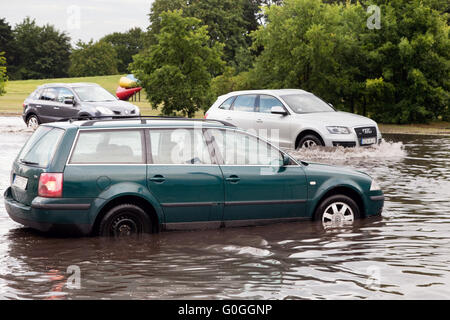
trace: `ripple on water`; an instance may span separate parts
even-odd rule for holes
[[[352,227],[323,231],[318,224],[311,222],[279,224],[269,226],[193,232],[168,232],[122,241],[92,237],[63,239],[43,235],[12,222],[7,215],[0,197],[0,298],[11,299],[116,299],[206,299],[262,299],[399,299],[450,298],[450,184],[450,138],[444,137],[385,135],[386,141],[373,148],[335,149],[325,148],[292,152],[295,157],[302,160],[349,166],[366,172],[378,180],[387,197],[382,218],[360,220]],[[0,118],[0,190],[1,194],[8,185],[11,164],[29,134],[20,118]],[[67,288],[68,267],[74,265],[81,268],[81,289]]]

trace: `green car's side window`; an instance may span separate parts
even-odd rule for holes
[[[70,158],[70,164],[141,164],[145,163],[145,152],[143,134],[142,130],[81,130]]]
[[[150,150],[151,156],[150,160],[152,164],[212,164],[211,157],[202,130],[194,129],[150,129]]]
[[[266,142],[259,139],[251,135],[231,130],[210,129],[208,131],[212,136],[223,160],[223,164],[228,165],[258,165],[279,166],[283,164],[283,158],[279,150],[276,149]]]

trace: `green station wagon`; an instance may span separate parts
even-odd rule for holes
[[[376,182],[367,174],[345,168],[297,161],[287,154],[264,140],[223,122],[196,119],[143,118],[72,121],[41,125],[29,139],[14,162],[11,175],[11,185],[5,192],[5,207],[11,218],[18,223],[43,231],[114,236],[156,232],[167,230],[218,228],[230,226],[244,226],[305,219],[322,221],[325,226],[351,224],[356,218],[380,215],[384,204],[384,196]]]

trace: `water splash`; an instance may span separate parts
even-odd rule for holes
[[[338,160],[342,161],[351,160],[362,160],[371,158],[392,159],[402,159],[408,155],[402,142],[388,142],[383,139],[381,143],[378,145],[367,147],[345,148],[341,146],[337,147],[315,147],[306,149],[294,150],[288,150],[286,151],[296,159],[307,160]]]
[[[27,127],[23,120],[19,117],[0,117],[0,133],[18,133],[23,132],[32,133],[33,131],[32,129]]]

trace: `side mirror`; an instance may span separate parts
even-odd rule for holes
[[[288,155],[284,154],[282,154],[283,158],[283,166],[286,166],[290,164],[290,159]]]
[[[287,115],[287,113],[285,109],[281,106],[274,106],[271,108],[271,112],[272,114]]]
[[[68,97],[64,97],[64,102],[65,104],[69,104],[74,105],[75,103],[75,101],[74,96],[66,96]]]

